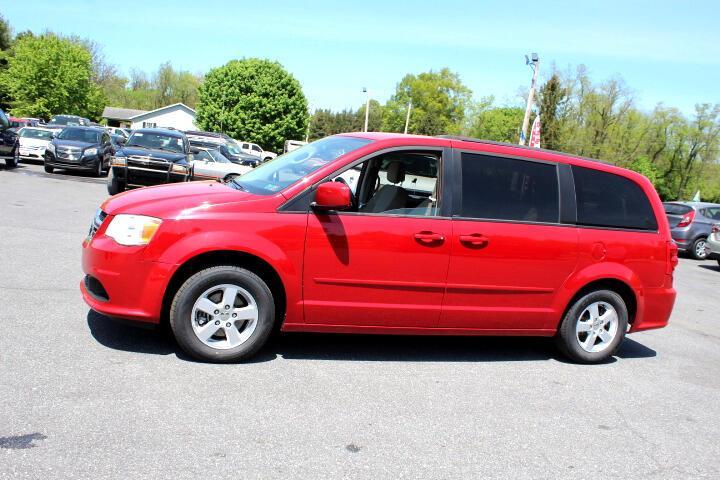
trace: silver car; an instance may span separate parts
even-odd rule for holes
[[[702,260],[707,259],[706,245],[707,240],[711,233],[712,224],[720,222],[720,204],[701,202],[664,202],[664,208],[671,230],[671,234],[677,245],[679,250],[688,251],[695,259]]]
[[[706,250],[707,258],[716,260],[720,266],[720,224],[714,224],[711,228],[711,233],[706,242]]]

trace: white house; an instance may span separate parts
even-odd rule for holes
[[[138,110],[110,107],[105,107],[102,115],[107,121],[108,126],[131,128],[131,129],[148,128],[174,128],[180,130],[196,130],[195,124],[196,114],[195,110],[181,103],[177,103],[150,111]]]

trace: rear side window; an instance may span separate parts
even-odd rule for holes
[[[709,207],[702,210],[701,211],[702,215],[706,217],[713,220],[720,220],[720,207]]]
[[[618,175],[587,168],[572,166],[576,192],[578,225],[648,230],[657,230],[657,222],[649,200],[639,185],[627,178]]]
[[[686,205],[671,203],[664,203],[663,205],[665,213],[671,215],[683,215],[688,212],[692,210],[692,208]]]
[[[477,154],[462,153],[462,191],[461,216],[475,218],[534,222],[557,223],[559,219],[559,199],[557,165],[515,159],[503,158]]]

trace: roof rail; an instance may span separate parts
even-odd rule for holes
[[[578,159],[611,165],[614,165],[607,161],[600,160],[569,153],[553,150],[509,143],[475,138],[458,135],[437,135],[436,138],[440,138],[447,139],[485,144],[518,148],[533,151],[539,151],[548,153],[561,155]]]

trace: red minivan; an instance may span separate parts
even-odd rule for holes
[[[666,326],[674,303],[673,272],[678,259],[660,199],[649,181],[639,174],[602,163],[553,152],[460,137],[429,137],[381,133],[354,133],[328,137],[288,153],[226,183],[196,182],[145,188],[110,197],[99,209],[83,246],[82,296],[92,309],[105,315],[154,324],[168,321],[181,348],[198,359],[225,363],[249,358],[261,348],[275,327],[285,331],[394,334],[555,336],[562,351],[573,360],[588,363],[601,361],[615,353],[626,333]]]

